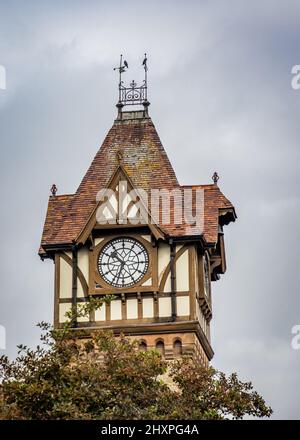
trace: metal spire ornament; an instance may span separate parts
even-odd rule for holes
[[[219,176],[217,172],[214,172],[213,177],[212,175],[212,179],[215,185],[217,185],[219,178]]]
[[[125,59],[123,62],[123,54],[120,55],[120,66],[113,69],[119,71],[119,99],[117,105],[119,118],[122,119],[122,107],[130,105],[143,105],[145,113],[145,116],[148,116],[148,108],[150,104],[147,98],[147,73],[148,69],[147,62],[147,56],[145,52],[144,57],[142,64],[145,73],[144,80],[141,86],[138,86],[136,82],[133,79],[130,84],[126,87],[122,78],[122,74],[129,68],[128,63]]]
[[[116,67],[113,69],[114,71],[117,70],[119,71],[119,103],[121,100],[121,90],[123,82],[122,79],[122,73],[124,73],[128,68],[129,67],[127,62],[125,59],[123,63],[123,56],[121,53],[120,58],[120,63],[118,67]]]
[[[50,190],[51,191],[51,195],[54,196],[56,196],[57,190],[57,186],[54,184],[53,184]]]

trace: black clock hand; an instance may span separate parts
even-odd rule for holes
[[[116,259],[122,264],[124,263],[123,260],[120,259],[117,253],[117,251],[113,251],[110,255],[111,257]]]
[[[127,266],[135,264],[139,264],[142,263],[142,264],[146,262],[144,261],[133,261],[129,262],[126,262],[126,264]]]
[[[123,261],[120,265],[120,268],[117,274],[116,273],[117,280],[116,278],[116,282],[117,284],[122,273],[124,266],[125,263]]]
[[[117,271],[118,272],[114,275],[113,280],[114,281],[116,280],[117,283],[119,279],[124,266],[124,263],[121,263],[118,268]]]

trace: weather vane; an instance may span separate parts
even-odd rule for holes
[[[128,62],[124,59],[122,53],[120,56],[120,65],[112,70],[119,70],[119,98],[117,106],[119,113],[120,118],[122,113],[122,108],[127,105],[143,105],[144,107],[145,115],[148,116],[148,108],[150,104],[147,98],[147,73],[148,69],[147,62],[147,56],[145,52],[144,57],[142,64],[145,73],[144,80],[140,87],[133,79],[129,86],[130,87],[126,87],[122,78],[122,74],[127,71],[128,67]]]
[[[122,73],[124,73],[128,68],[128,64],[126,60],[125,59],[123,63],[123,56],[121,53],[120,58],[120,62],[119,67],[116,67],[113,69],[114,71],[117,70],[119,71],[119,88],[122,83]]]

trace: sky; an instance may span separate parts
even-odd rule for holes
[[[300,64],[300,2],[287,0],[219,1],[164,0],[112,1],[0,1],[0,74],[6,72],[6,89],[0,88],[0,183],[2,202],[0,221],[1,235],[0,274],[1,278],[0,323],[6,330],[6,350],[0,350],[0,354],[15,355],[17,343],[33,346],[38,342],[39,331],[34,325],[41,320],[53,321],[53,262],[41,262],[37,254],[51,185],[55,182],[59,193],[74,193],[116,116],[118,74],[112,70],[119,62],[119,54],[123,53],[129,64],[126,80],[143,79],[141,63],[145,51],[148,56],[150,114],[181,184],[209,184],[214,170],[220,174],[219,187],[236,207],[238,220],[224,229],[228,271],[213,286],[212,344],[215,354],[212,365],[228,373],[236,371],[242,380],[250,380],[274,410],[273,419],[300,418],[300,351],[292,348],[292,326],[300,325],[299,264],[299,187],[300,173],[299,134],[300,89],[292,88],[292,67]]]

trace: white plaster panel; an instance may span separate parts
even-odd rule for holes
[[[163,298],[159,298],[159,317],[167,317],[171,316],[172,313],[171,308],[171,297],[161,297]]]
[[[153,298],[143,298],[142,302],[143,314],[143,318],[150,318],[154,317],[154,303]]]
[[[77,297],[80,298],[84,297],[84,293],[81,282],[80,281],[78,277],[77,279]]]
[[[164,289],[164,292],[171,292],[171,279],[170,272],[168,276],[169,277],[167,277]]]
[[[95,321],[105,321],[106,319],[106,305],[104,302],[100,309],[95,310]]]
[[[65,314],[70,311],[72,306],[71,303],[62,303],[60,304],[59,305],[59,322],[62,323],[63,323],[70,319],[66,317]]]
[[[89,273],[89,250],[86,248],[84,248],[79,250],[78,255],[78,267],[81,271],[87,283],[88,283]],[[78,277],[77,280],[77,297],[82,298],[80,297],[84,297],[84,294],[82,286],[80,281]]]
[[[142,285],[143,286],[151,286],[152,284],[152,278],[151,277],[147,279]]]
[[[72,296],[72,267],[62,258],[60,258],[60,287],[59,285],[60,298],[71,298]]]
[[[79,322],[89,322],[89,314],[85,315],[87,316],[78,317],[77,320]]]
[[[147,241],[150,242],[151,242],[151,236],[149,235],[142,235],[142,238]]]
[[[166,243],[162,243],[159,245],[158,254],[158,264],[159,282],[160,282],[164,272],[166,268],[170,261],[170,249],[169,245],[165,244]]]
[[[189,291],[189,254],[187,249],[178,259],[176,262],[176,279],[177,291]]]
[[[177,296],[177,315],[180,316],[185,316],[190,315],[190,303],[189,296]]]
[[[127,313],[127,319],[137,319],[138,317],[138,304],[137,299],[136,299],[132,298],[134,299],[129,299],[126,301]]]
[[[87,282],[88,282],[89,276],[89,251],[87,248],[83,248],[78,251],[78,266],[82,273],[86,281]]]
[[[111,320],[118,320],[122,319],[122,307],[121,300],[114,300],[110,302],[111,318]]]
[[[95,245],[96,246],[105,239],[102,237],[98,237],[97,239],[96,237],[94,241]]]

